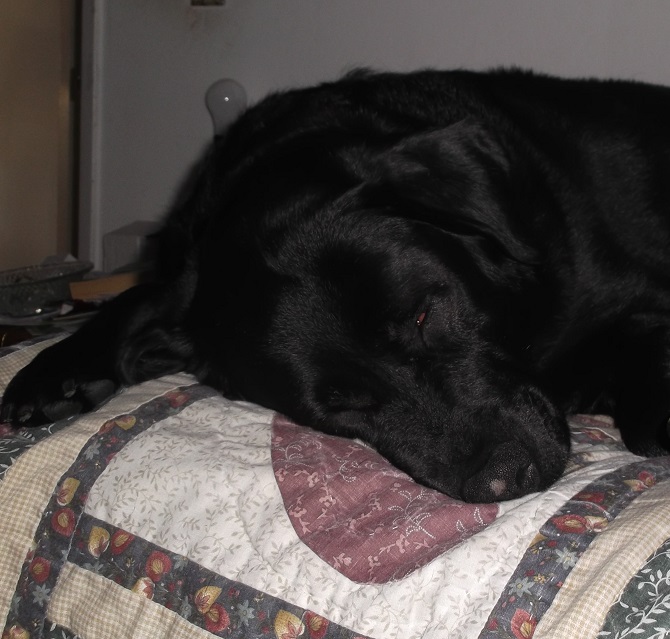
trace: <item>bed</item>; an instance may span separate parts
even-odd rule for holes
[[[326,436],[258,406],[228,400],[184,373],[126,388],[93,413],[29,431],[0,426],[0,609],[4,638],[56,638],[205,637],[338,639],[485,638],[663,637],[670,634],[670,481],[670,458],[642,459],[625,450],[609,417],[576,415],[571,421],[573,446],[570,464],[563,478],[548,491],[501,504],[465,505],[414,483],[362,443]],[[0,393],[15,371],[60,336],[44,336],[0,351]]]

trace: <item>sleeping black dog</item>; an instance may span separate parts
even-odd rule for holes
[[[486,73],[426,71],[410,74],[353,74],[337,82],[271,96],[249,110],[213,146],[197,172],[192,189],[167,218],[161,236],[156,280],[117,297],[77,333],[42,353],[13,379],[3,399],[2,418],[17,425],[36,425],[92,409],[123,385],[186,369],[227,396],[257,402],[326,432],[364,439],[419,482],[467,501],[503,500],[546,488],[563,472],[570,444],[565,415],[574,410],[612,413],[629,449],[644,456],[669,453],[670,377],[670,89],[628,82],[566,81],[512,70]]]

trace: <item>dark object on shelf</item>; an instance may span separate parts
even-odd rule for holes
[[[93,268],[91,262],[75,261],[54,264],[34,266],[0,272],[0,315],[15,316],[23,316],[36,315],[46,312],[50,308],[70,298],[69,283],[80,279]]]

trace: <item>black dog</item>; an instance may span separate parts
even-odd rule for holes
[[[645,455],[667,454],[670,444],[666,426],[670,410],[670,89],[628,82],[566,81],[515,71],[485,73],[424,71],[412,74],[354,74],[338,82],[272,96],[251,109],[215,144],[200,168],[191,193],[169,216],[162,232],[157,280],[118,297],[76,334],[42,353],[12,381],[4,397],[2,417],[16,424],[38,424],[91,409],[121,386],[177,370],[188,370],[229,397],[255,401],[324,431],[364,439],[421,483],[469,501],[503,500],[548,487],[563,472],[570,444],[564,416],[569,411],[606,411],[613,415],[630,450]]]

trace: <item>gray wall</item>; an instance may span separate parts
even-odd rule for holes
[[[96,13],[94,24],[95,73],[93,111],[84,156],[88,153],[95,167],[90,184],[84,186],[84,211],[91,215],[84,223],[83,250],[99,262],[101,235],[137,219],[156,219],[164,213],[182,176],[212,135],[212,125],[202,99],[209,85],[222,77],[233,77],[244,85],[252,102],[273,89],[331,79],[356,66],[403,70],[429,66],[480,68],[512,64],[563,75],[629,78],[670,84],[670,2],[662,0],[412,0],[227,0],[224,7],[193,8],[188,0],[93,0]]]

